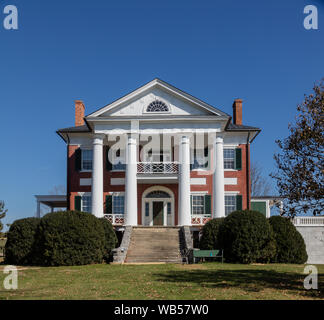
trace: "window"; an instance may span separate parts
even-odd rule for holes
[[[119,149],[113,154],[114,160],[113,158],[112,170],[115,171],[125,171],[126,169],[126,165],[120,149]]]
[[[224,149],[224,169],[235,169],[235,149]]]
[[[115,171],[124,171],[126,170],[126,166],[123,162],[119,161],[118,162],[118,163],[112,165],[112,170]]]
[[[171,215],[172,211],[171,208],[171,204],[169,201],[167,204],[167,214],[170,215]]]
[[[93,155],[93,151],[92,150],[88,150],[84,149],[82,151],[82,170],[92,170]]]
[[[146,112],[169,112],[169,109],[167,105],[163,102],[159,100],[155,100],[147,107]]]
[[[154,191],[150,192],[150,193],[146,195],[146,198],[171,198],[169,194],[167,192],[161,191]]]
[[[116,214],[124,214],[124,196],[113,196],[113,213]]]
[[[225,214],[226,216],[230,214],[232,212],[236,210],[236,196],[234,195],[225,195]]]
[[[195,169],[206,168],[208,167],[208,147],[203,150],[199,150],[197,153],[197,150],[194,150],[194,155],[193,162],[191,166],[191,170]]]
[[[92,200],[91,196],[82,196],[82,206],[81,210],[84,212],[88,212],[91,213],[92,205]]]
[[[198,214],[204,214],[204,196],[202,195],[193,195],[192,198],[192,213],[193,215]]]
[[[145,205],[145,216],[148,217],[149,217],[149,202],[146,202]]]

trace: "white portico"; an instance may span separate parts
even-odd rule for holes
[[[84,116],[84,104],[80,101],[76,101],[76,127],[58,130],[59,135],[68,143],[68,174],[67,201],[69,209],[91,212],[97,217],[107,217],[114,225],[135,226],[179,226],[202,225],[214,217],[223,217],[230,212],[247,206],[249,199],[243,201],[242,194],[249,194],[248,181],[242,179],[241,171],[246,169],[242,155],[246,147],[258,133],[259,129],[231,123],[231,117],[227,114],[159,79],[155,79],[138,89],[91,114]],[[241,119],[241,100],[236,100],[235,105],[235,119]]]

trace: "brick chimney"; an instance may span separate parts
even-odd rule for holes
[[[75,103],[75,126],[80,126],[84,125],[85,107],[83,102],[79,100],[76,100]]]
[[[242,125],[242,99],[235,99],[233,105],[233,123],[237,125]]]

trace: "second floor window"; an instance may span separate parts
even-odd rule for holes
[[[114,157],[114,164],[112,164],[112,170],[117,171],[124,171],[126,170],[126,166],[124,157],[123,157],[120,149],[118,149],[115,154]]]
[[[92,170],[93,156],[93,151],[91,150],[83,149],[82,152],[82,170]]]
[[[194,150],[194,154],[193,159],[191,166],[191,170],[195,169],[199,169],[208,168],[208,147],[207,147],[203,150],[198,150],[200,151]]]
[[[235,169],[235,149],[224,149],[224,169]]]

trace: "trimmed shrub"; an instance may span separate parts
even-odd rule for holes
[[[9,231],[7,235],[7,241],[5,247],[5,263],[15,265],[29,265],[33,263],[33,248],[35,240],[35,236],[37,228],[40,222],[40,218],[25,218],[27,219],[16,220],[10,227]]]
[[[277,248],[275,257],[272,260],[272,262],[283,263],[289,263],[302,264],[307,261],[308,257],[306,250],[306,246],[303,238],[289,219],[284,217],[278,216],[274,216],[269,219],[269,221],[273,229]]]
[[[199,244],[199,248],[203,250],[206,250],[221,249],[220,245],[218,243],[218,239],[217,241],[218,236],[219,226],[223,223],[224,219],[225,218],[217,218],[209,221],[205,224],[202,231],[202,235]]]
[[[116,246],[118,244],[118,240],[115,232],[113,228],[111,223],[105,218],[101,218],[100,220],[102,224],[104,231],[105,237],[104,252],[103,257],[104,259],[107,263],[111,261],[112,255],[112,251]]]
[[[47,214],[42,218],[37,231],[35,245],[35,263],[47,266],[58,266],[81,265],[99,263],[103,262],[106,247],[105,242],[105,233],[103,225],[99,219],[89,213],[74,211],[61,211]]]
[[[247,210],[233,212],[227,216],[219,227],[218,236],[218,243],[223,250],[224,248],[224,257],[227,262],[238,263],[243,263],[268,262],[274,257],[276,250],[275,242],[273,232],[271,227],[265,216],[259,212]]]

